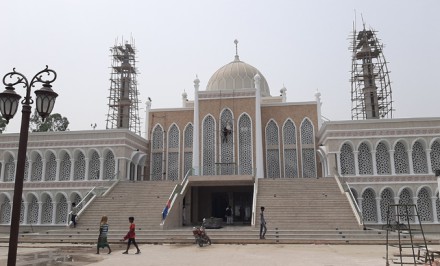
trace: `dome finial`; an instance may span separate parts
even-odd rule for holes
[[[238,61],[239,61],[238,50],[238,41],[236,38],[234,41],[236,47],[236,51],[235,60]]]

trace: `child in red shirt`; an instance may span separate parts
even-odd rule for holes
[[[137,250],[138,251],[134,254],[139,254],[141,253],[135,240],[135,230],[134,217],[129,217],[130,226],[128,232],[124,238],[124,241],[128,239],[127,248],[125,252],[122,253],[124,254],[128,254],[128,251],[130,247],[131,243],[133,243]]]

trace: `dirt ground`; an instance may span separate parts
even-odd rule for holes
[[[136,265],[172,265],[187,266],[246,265],[256,266],[295,265],[334,266],[376,266],[386,265],[386,254],[385,245],[304,245],[270,244],[227,245],[217,244],[200,248],[195,245],[140,245],[141,254],[135,255],[135,248],[131,247],[128,255],[122,254],[126,246],[122,243],[112,246],[112,253],[107,255],[107,250],[102,250],[97,256],[95,246],[85,245],[20,245],[18,249],[17,265],[31,265],[35,266],[46,265],[87,265],[94,266],[121,265],[125,266]],[[0,247],[0,265],[6,265],[8,249],[7,245]]]

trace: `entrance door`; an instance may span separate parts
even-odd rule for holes
[[[252,192],[235,192],[234,194],[233,192],[234,204],[233,208],[234,214],[234,222],[240,222],[244,224],[250,224],[251,220],[252,206]]]
[[[224,192],[214,192],[212,195],[212,211],[211,215],[212,217],[221,218],[225,219],[225,212],[228,205],[228,194]]]

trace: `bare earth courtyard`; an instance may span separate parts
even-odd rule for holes
[[[102,265],[122,265],[126,266],[135,265],[189,265],[193,266],[200,265],[250,265],[254,266],[261,265],[305,265],[328,266],[374,266],[386,265],[385,256],[385,245],[303,245],[269,244],[228,245],[218,244],[201,248],[195,245],[140,245],[141,255],[135,255],[135,247],[131,248],[128,255],[121,254],[125,247],[125,243],[111,245],[113,252],[109,255],[106,250],[102,250],[100,255],[95,254],[96,250],[95,246],[85,245],[50,245],[40,244],[19,245],[17,265],[91,265],[95,266]],[[8,249],[8,245],[2,245],[0,249],[0,265],[6,265]]]

